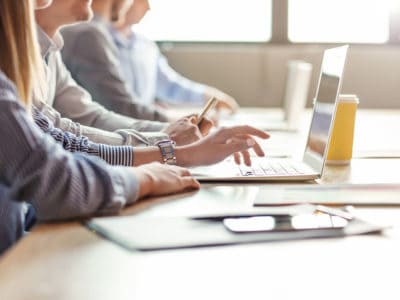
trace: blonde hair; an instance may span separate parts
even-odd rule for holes
[[[4,72],[9,79],[13,81],[17,88],[21,100],[25,105],[27,109],[30,109],[33,91],[40,88],[42,83],[43,65],[41,61],[33,13],[33,0],[0,0],[0,70]]]

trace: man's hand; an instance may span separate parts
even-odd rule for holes
[[[197,141],[208,134],[210,130],[213,126],[213,123],[209,119],[205,118],[203,120],[198,126],[197,123],[197,115],[193,115],[186,117],[172,123],[163,131],[168,134],[171,139],[178,145],[185,145],[193,143]]]

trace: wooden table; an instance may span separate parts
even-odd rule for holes
[[[399,299],[398,274],[400,267],[400,207],[388,208],[358,208],[358,214],[374,221],[392,224],[393,228],[380,235],[359,236],[346,238],[296,241],[222,247],[144,253],[127,251],[91,233],[78,222],[39,225],[0,260],[0,299],[198,299]],[[253,204],[245,197],[256,184],[226,184],[218,186],[229,194],[240,196],[198,201],[196,194],[149,200],[128,208],[121,213],[127,215],[180,215],[194,211],[206,211],[222,207],[247,207]],[[328,167],[320,183],[352,183],[399,182],[400,159],[355,159],[349,167]],[[211,184],[203,187],[210,188]]]

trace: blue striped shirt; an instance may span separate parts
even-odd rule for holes
[[[33,106],[33,117],[35,122],[43,132],[51,135],[56,141],[62,145],[64,149],[70,152],[80,152],[99,157],[112,165],[133,166],[134,152],[134,148],[130,146],[113,146],[95,143],[91,142],[87,137],[81,136],[77,136],[69,132],[67,132],[55,127],[50,120],[37,109]]]
[[[77,153],[68,153],[48,135],[44,134],[33,122],[19,103],[14,85],[0,72],[0,217],[3,213],[3,208],[9,201],[24,202],[29,202],[35,207],[39,221],[63,220],[79,217],[86,217],[95,214],[105,214],[116,213],[125,205],[137,200],[139,192],[139,184],[131,168],[119,166],[111,166],[99,158]],[[18,230],[7,221],[11,218],[2,218],[0,220],[0,238],[5,231],[12,234]],[[0,239],[0,249],[4,249],[8,246],[7,241]]]

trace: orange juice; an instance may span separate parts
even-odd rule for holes
[[[342,165],[349,164],[352,158],[353,143],[356,112],[359,101],[358,97],[355,95],[339,95],[338,103],[334,123],[333,130],[328,150],[327,160],[327,164],[331,164]]]

